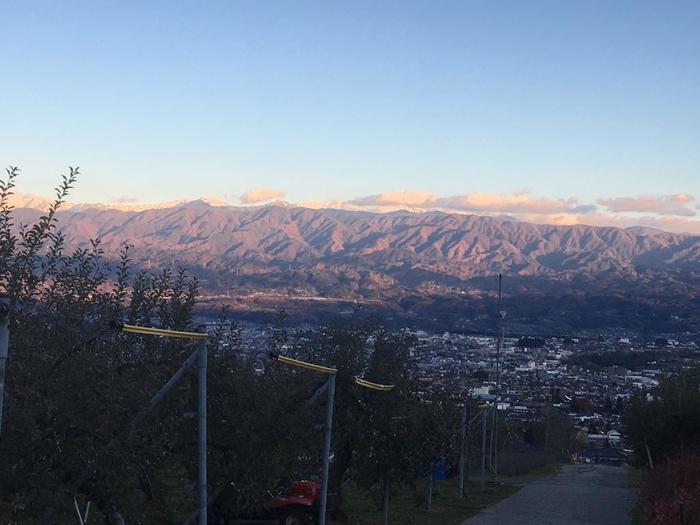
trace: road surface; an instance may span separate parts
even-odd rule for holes
[[[627,467],[616,467],[601,465],[564,465],[559,473],[551,477],[530,483],[515,494],[465,521],[462,525],[627,525],[629,521],[629,513],[636,501],[636,491],[629,487]]]

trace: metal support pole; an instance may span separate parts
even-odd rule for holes
[[[195,351],[187,358],[176,372],[149,401],[147,405],[143,408],[134,416],[130,422],[131,428],[136,428],[144,418],[166,395],[179,381],[184,375],[200,358],[200,351],[199,349]]]
[[[324,445],[322,463],[322,480],[319,511],[319,525],[326,525],[327,521],[327,499],[329,479],[329,471],[331,444],[332,425],[336,378],[336,374],[330,374],[327,381],[326,405],[325,424]]]
[[[73,501],[75,510],[78,516],[79,522],[80,525],[85,525],[85,521],[79,508],[77,501],[77,498],[76,500],[75,496]]]
[[[465,493],[464,489],[465,467],[465,446],[467,423],[467,405],[465,401],[461,407],[461,416],[460,439],[459,469],[459,497],[463,498]]]
[[[481,479],[480,477],[481,490],[484,491],[485,489],[485,480],[486,458],[486,435],[487,417],[488,409],[484,408],[482,411],[482,443],[481,466]]]
[[[9,335],[9,309],[10,301],[9,297],[2,295],[0,298],[0,433],[2,429],[2,425],[4,401],[4,388],[6,369],[6,365],[8,357]]]
[[[203,339],[199,342],[198,357],[198,369],[197,373],[198,381],[198,488],[199,521],[199,525],[207,525],[207,504],[208,500],[207,491],[207,340]]]

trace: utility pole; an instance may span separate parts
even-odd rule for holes
[[[326,525],[327,521],[327,499],[329,480],[329,472],[333,411],[336,381],[336,374],[334,373],[329,375],[327,382],[325,423],[324,444],[322,463],[323,468],[322,475],[321,495],[319,509],[319,525]]]
[[[486,433],[487,417],[488,407],[484,407],[482,410],[482,443],[481,466],[481,476],[480,480],[482,493],[485,489],[485,480],[486,458]]]
[[[497,480],[498,474],[497,445],[497,420],[498,400],[500,392],[500,356],[503,337],[503,330],[502,321],[506,314],[502,309],[502,274],[498,274],[498,301],[497,324],[496,359],[496,376],[495,399],[493,409],[491,435],[490,438],[489,461],[491,462]]]
[[[1,294],[0,299],[0,433],[2,429],[2,425],[4,402],[4,389],[6,370],[6,365],[8,357],[9,337],[9,318],[10,302],[9,297]]]
[[[494,455],[493,464],[495,477],[498,481],[498,415],[498,405],[500,393],[500,379],[501,369],[499,363],[497,371],[496,397],[494,411],[493,432],[494,440],[493,447]],[[499,349],[498,355],[500,353],[500,349],[503,345],[504,333],[504,328],[501,323],[501,331]],[[505,311],[500,311],[501,318],[505,317]]]
[[[198,368],[197,372],[198,384],[198,408],[197,412],[198,424],[198,495],[199,517],[199,525],[207,525],[207,507],[208,503],[207,486],[207,377],[207,339],[201,339],[198,344]],[[207,331],[204,327],[203,332]]]
[[[460,446],[459,463],[459,497],[464,498],[465,458],[465,446],[468,416],[467,411],[467,403],[465,400],[461,406]]]

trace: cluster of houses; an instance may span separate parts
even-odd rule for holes
[[[586,352],[645,351],[651,348],[659,350],[658,342],[652,346],[634,342],[627,338],[581,340],[574,338],[505,338],[499,348],[497,340],[492,337],[416,332],[418,342],[415,349],[419,379],[426,389],[463,387],[467,389],[466,394],[481,400],[498,403],[498,408],[509,422],[536,421],[549,406],[568,415],[576,431],[576,448],[573,461],[619,464],[625,460],[621,415],[629,398],[639,392],[651,392],[663,374],[682,367],[700,363],[700,352],[693,342],[681,343],[672,339],[656,354],[656,362],[633,370],[618,365],[588,368],[572,357]]]

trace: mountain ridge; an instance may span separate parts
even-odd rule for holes
[[[333,315],[347,315],[353,303],[404,326],[419,325],[435,329],[490,330],[494,306],[494,275],[501,273],[506,277],[505,305],[518,316],[508,320],[514,330],[558,332],[627,327],[644,332],[649,326],[675,333],[700,330],[700,236],[642,228],[543,225],[515,221],[509,218],[431,212],[390,214],[293,206],[221,207],[198,204],[140,211],[73,208],[57,212],[58,226],[68,237],[67,249],[89,246],[90,240],[99,238],[107,260],[116,260],[124,244],[128,244],[134,268],[155,271],[178,267],[186,268],[199,278],[203,308],[226,304],[243,317],[255,320],[283,306],[298,321],[319,321]],[[41,215],[40,210],[14,209],[15,223],[31,224]]]
[[[183,205],[139,211],[87,208],[73,208],[59,212],[60,226],[78,246],[93,238],[101,238],[103,247],[113,253],[124,243],[134,244],[135,255],[158,260],[160,254],[177,254],[180,259],[211,267],[226,267],[228,261],[295,264],[362,259],[378,266],[402,264],[431,265],[454,277],[465,278],[507,271],[519,275],[554,274],[569,271],[594,272],[615,269],[633,270],[638,267],[673,268],[700,266],[700,236],[636,227],[624,229],[610,226],[548,225],[520,222],[508,218],[435,212],[386,214],[272,205],[257,207],[212,206],[196,201]],[[37,211],[16,209],[29,220]]]

